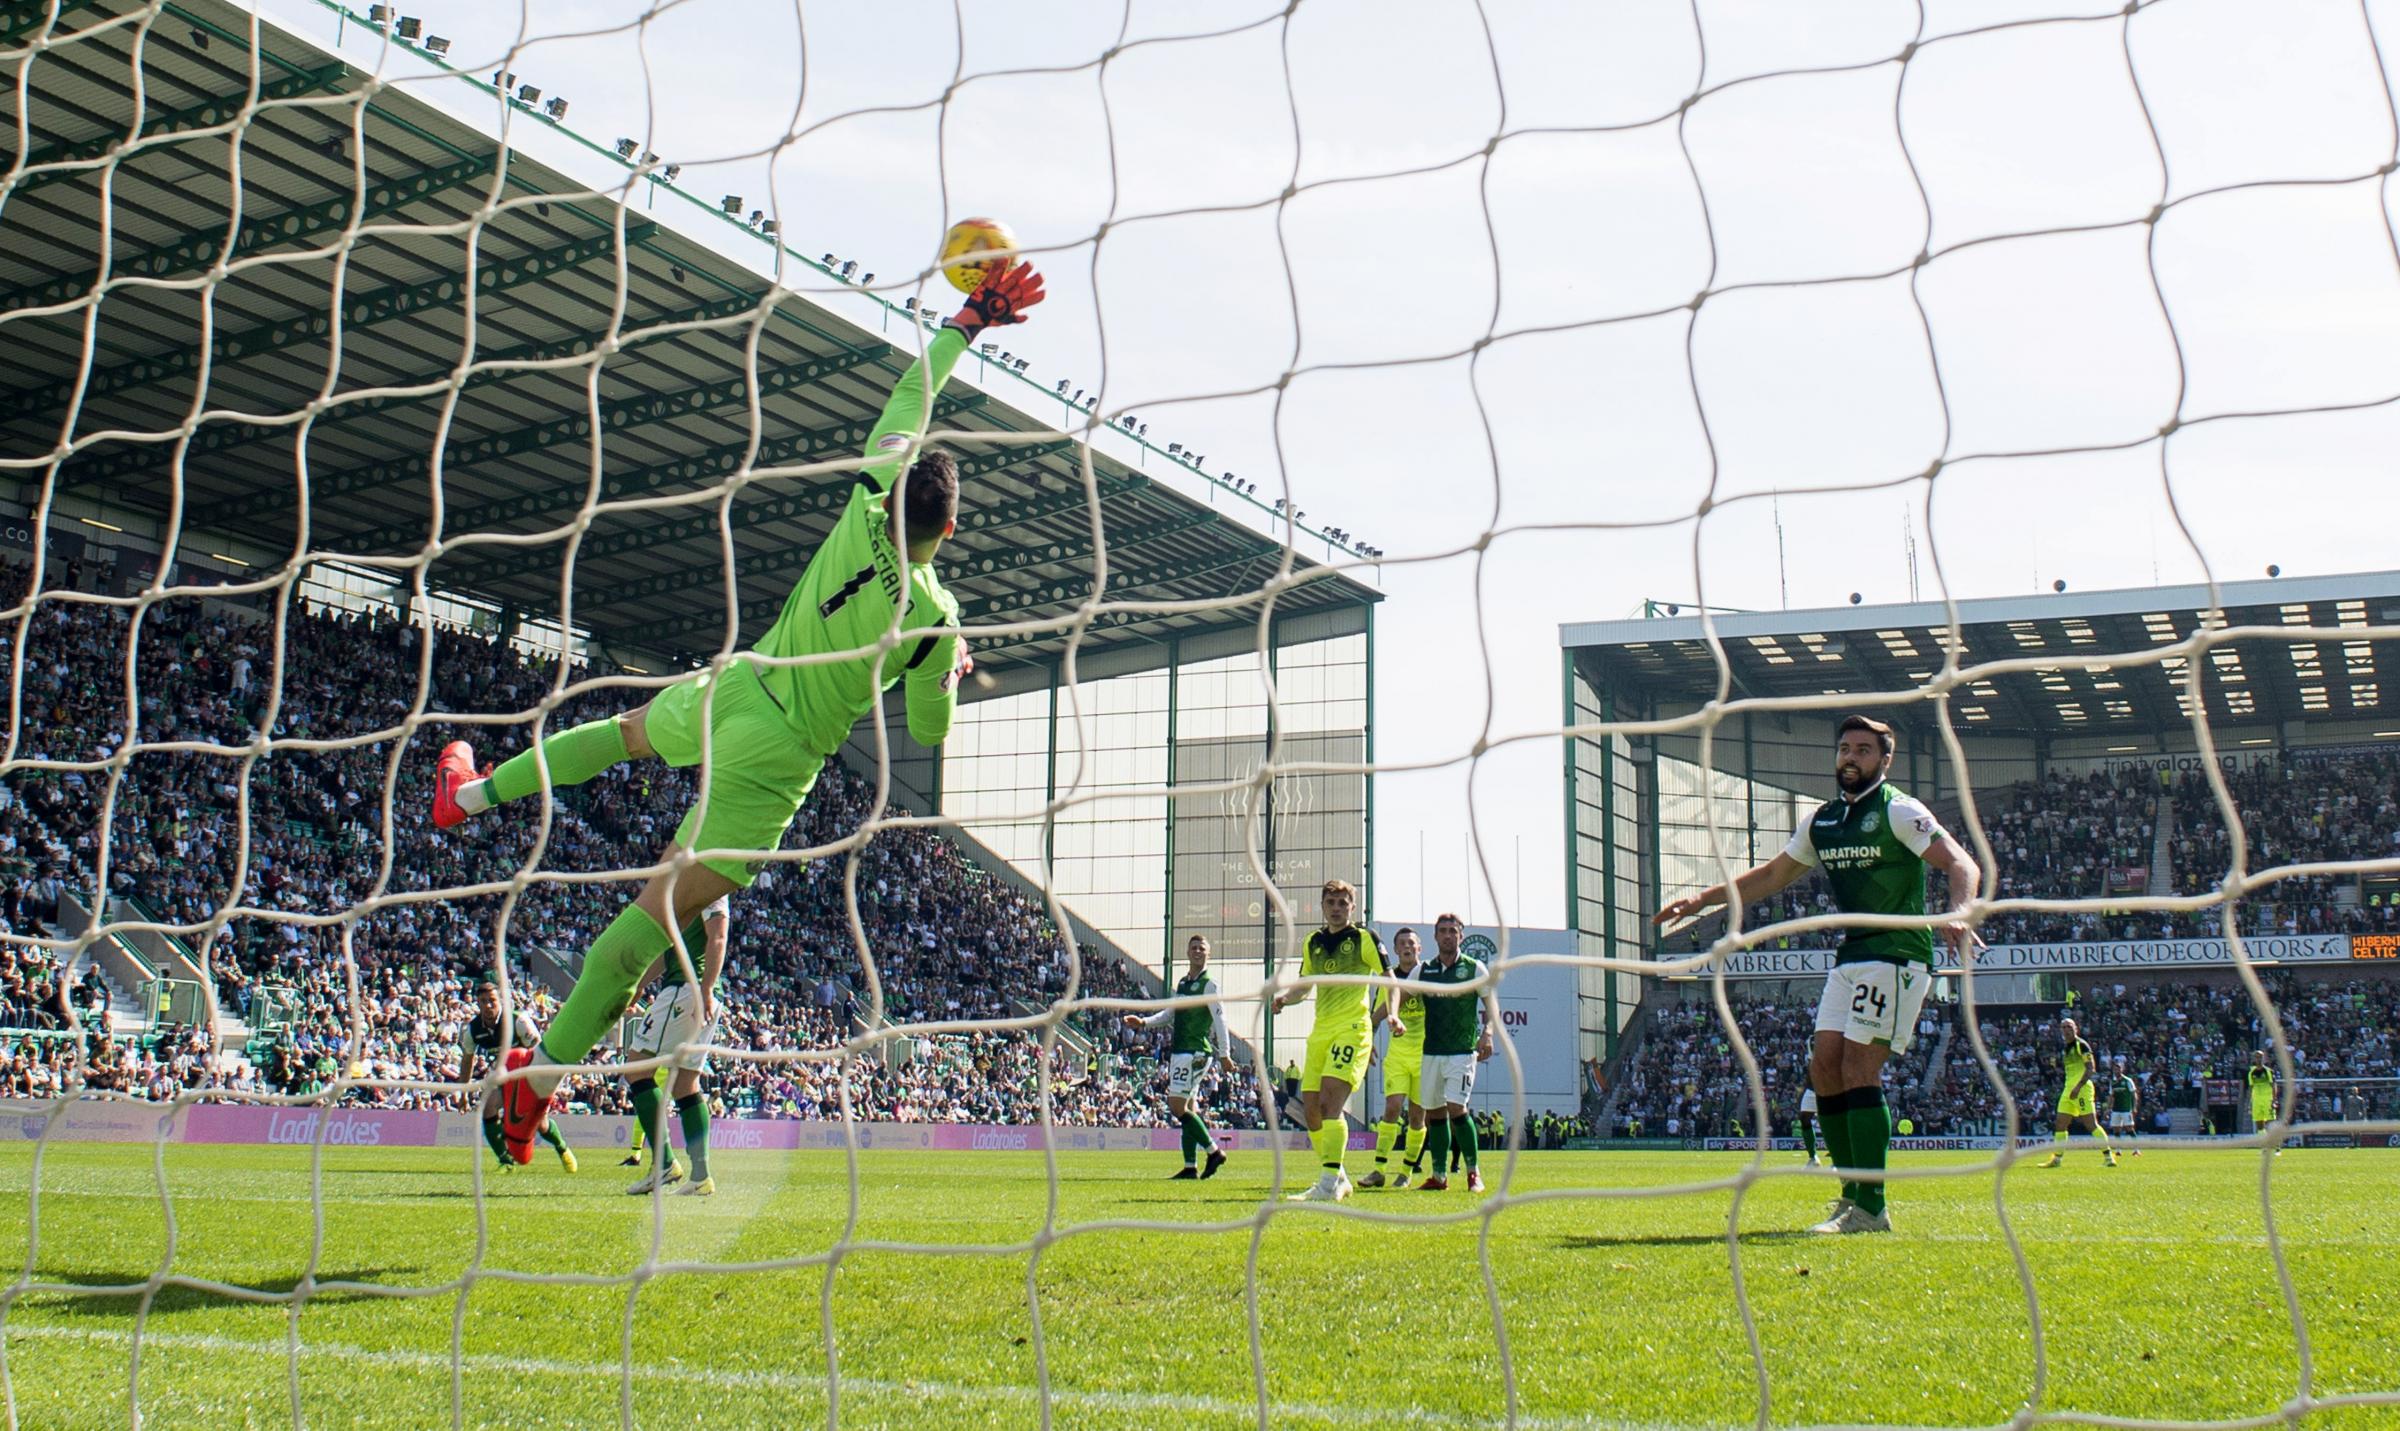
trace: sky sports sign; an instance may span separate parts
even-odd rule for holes
[[[2226,939],[2079,942],[1990,946],[1976,956],[1977,973],[2071,972],[2231,966],[2233,959]],[[2283,963],[2335,963],[2356,959],[2389,958],[2400,952],[2400,939],[2386,935],[2331,935],[2255,936],[2242,942],[2250,960]],[[1821,977],[1830,971],[1834,958],[1830,950],[1743,950],[1725,956],[1725,973],[1732,978],[1786,978]],[[1955,973],[1956,969],[1947,965],[1938,972]]]

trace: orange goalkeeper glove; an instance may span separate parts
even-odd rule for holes
[[[950,321],[971,341],[985,328],[1004,326],[1024,321],[1025,311],[1047,297],[1043,278],[1027,263],[1000,261],[991,267],[982,283]]]

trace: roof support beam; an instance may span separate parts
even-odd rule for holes
[[[1162,584],[1198,578],[1227,570],[1233,564],[1278,549],[1270,545],[1260,544],[1228,553],[1216,552],[1138,568],[1111,570],[1104,599],[1121,601],[1134,592]],[[1092,583],[1087,576],[1054,580],[1024,591],[999,594],[961,603],[960,618],[962,625],[1004,615],[1009,619],[1022,619],[1032,610],[1048,606],[1080,604],[1091,596]]]
[[[614,233],[603,233],[559,249],[537,249],[478,269],[473,287],[480,298],[548,278],[612,254],[617,246]],[[394,285],[348,296],[343,303],[343,327],[346,332],[428,311],[454,307],[462,300],[462,285],[455,277],[447,276],[416,284]],[[311,342],[331,339],[333,324],[325,313],[313,310],[217,339],[208,356],[213,367]],[[135,388],[155,386],[198,370],[202,358],[199,349],[187,347],[131,360],[93,371],[84,389],[88,400]],[[72,393],[72,383],[0,393],[0,410],[39,414],[61,408]],[[655,228],[645,222],[627,229],[629,243]],[[239,429],[211,427],[206,433]]]
[[[531,426],[506,430],[451,445],[443,455],[443,468],[456,468],[554,447],[579,447],[647,425],[747,402],[754,386],[746,375],[665,393],[649,393],[601,404],[599,432],[582,412]],[[432,458],[413,454],[326,475],[310,483],[310,500],[329,499],[372,488],[430,482],[433,472]],[[870,349],[833,354],[759,373],[754,389],[760,399],[806,387],[823,379],[881,358],[887,350],[878,345]],[[213,527],[229,517],[252,517],[296,506],[300,496],[296,482],[291,489],[282,488],[208,505],[191,514],[194,528]],[[501,375],[516,370],[487,370]]]
[[[165,279],[206,269],[226,255],[236,259],[345,228],[355,214],[362,222],[379,218],[405,206],[489,176],[498,165],[498,155],[469,158],[367,186],[361,204],[355,191],[239,224],[229,250],[222,231],[188,233],[166,245],[129,256],[109,265],[110,282],[131,278]],[[92,294],[97,275],[67,274],[0,293],[0,313],[62,304]]]
[[[109,134],[82,141],[56,144],[29,156],[26,167],[30,171],[52,165],[69,164],[100,159],[116,151],[153,147],[164,136],[222,125],[236,119],[251,102],[247,91],[213,98],[187,108],[143,119],[138,137],[129,142],[120,134]],[[261,106],[336,87],[350,73],[346,65],[335,63],[261,82],[257,99]],[[85,176],[90,168],[56,169],[28,173],[17,183],[12,198],[52,183]]]
[[[720,481],[740,469],[750,447],[744,442],[722,445],[673,461],[635,468],[602,478],[602,501],[617,502]],[[453,533],[492,531],[523,521],[546,519],[577,509],[584,499],[581,487],[559,487],[539,489],[468,507],[447,508],[443,527]],[[862,419],[836,427],[762,441],[750,465],[753,469],[810,462],[843,449],[863,448],[875,423]],[[337,538],[342,550],[366,553],[401,544],[415,545],[426,539],[427,521],[396,522]],[[933,418],[936,422],[983,405],[986,395],[970,391],[938,400]]]
[[[16,2],[0,6],[0,45],[9,45],[43,27],[48,18],[48,5],[45,0],[16,0]],[[83,7],[82,0],[61,0],[58,9],[62,26],[67,16]]]
[[[682,571],[646,577],[578,594],[577,606],[585,612],[724,583],[722,565],[712,562]],[[955,580],[970,576],[979,577],[1082,560],[1088,556],[1088,549],[1049,543],[950,565]],[[1110,538],[1110,550],[1135,547],[1215,520],[1211,515],[1176,519],[1133,528]]]
[[[719,513],[712,508],[670,521],[654,521],[627,531],[587,535],[576,549],[576,563],[698,540],[716,540]],[[775,521],[796,521],[838,510],[849,501],[854,479],[816,485],[727,511],[722,525],[729,531],[743,531]],[[463,586],[509,580],[559,565],[559,556],[544,542],[534,547],[510,547],[503,556],[444,570],[443,586]],[[980,451],[957,464],[959,482],[1005,468],[1021,458],[1022,450]],[[715,569],[715,555],[710,551],[710,569]]]

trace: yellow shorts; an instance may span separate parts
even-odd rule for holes
[[[2088,1086],[2078,1094],[2070,1096],[2063,1093],[2056,1107],[2061,1116],[2093,1118],[2095,1110],[2094,1091]]]
[[[1312,1030],[1302,1067],[1301,1088],[1303,1092],[1317,1091],[1325,1078],[1336,1078],[1355,1090],[1362,1081],[1372,1046],[1371,1031],[1363,1024],[1354,1027]]]
[[[1403,1094],[1411,1104],[1419,1102],[1422,1059],[1422,1040],[1406,1044],[1395,1042],[1386,1052],[1383,1076],[1383,1088],[1386,1095]]]

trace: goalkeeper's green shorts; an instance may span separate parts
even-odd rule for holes
[[[688,767],[701,764],[703,720],[708,736],[708,760],[701,796],[679,826],[674,840],[685,849],[775,851],[822,769],[823,757],[802,749],[796,735],[747,662],[729,667],[719,676],[701,671],[665,689],[651,702],[644,727],[653,750],[671,766]],[[701,862],[741,887],[747,888],[756,876],[753,858],[711,857]]]

